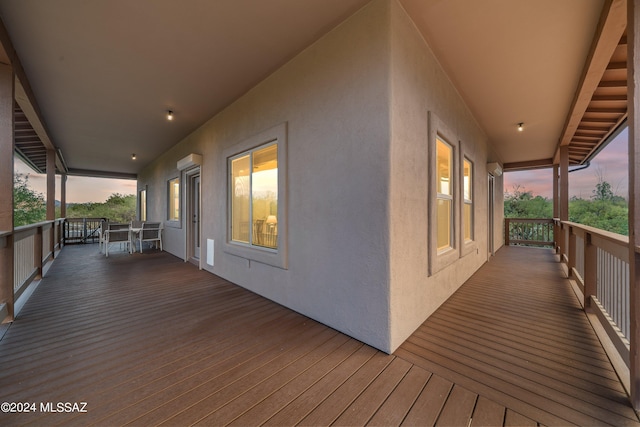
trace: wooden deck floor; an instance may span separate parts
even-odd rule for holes
[[[529,425],[639,425],[614,374],[567,285],[559,278],[551,253],[529,249],[522,260],[520,250],[507,247],[467,283],[393,355],[387,355],[309,319],[163,253],[99,256],[94,246],[66,247],[36,292],[0,342],[0,402],[36,403],[35,413],[0,413],[0,425],[263,425]],[[86,402],[87,413],[43,412],[49,404],[56,408],[58,402]],[[510,281],[499,279],[505,275],[518,278]]]

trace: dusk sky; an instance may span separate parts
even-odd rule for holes
[[[74,176],[69,176],[67,180],[67,203],[104,202],[108,197],[114,193],[127,194],[136,194],[137,188],[137,182],[134,180],[116,179],[94,178]],[[14,169],[15,173],[28,174],[28,184],[30,188],[42,194],[46,197],[46,175],[36,173],[28,166],[18,158],[14,156]],[[60,176],[56,175],[56,199],[60,201]]]
[[[628,129],[626,128],[607,145],[591,162],[590,166],[583,170],[569,173],[569,198],[574,196],[585,199],[590,198],[600,176],[610,184],[615,195],[628,198]],[[529,171],[506,172],[504,176],[504,192],[513,192],[514,186],[518,185],[525,191],[532,191],[534,195],[539,195],[551,199],[553,186],[552,169],[542,169]]]
[[[569,173],[569,191],[570,197],[576,196],[587,199],[591,197],[599,176],[611,184],[613,192],[617,195],[628,199],[628,131],[626,127],[609,145],[598,154],[587,169]],[[69,176],[67,182],[67,203],[104,202],[112,193],[129,194],[136,194],[136,180],[94,178]],[[504,178],[504,192],[512,192],[515,185],[519,185],[524,191],[531,191],[536,195],[540,195],[547,198],[552,198],[552,169],[537,170],[505,173]],[[29,174],[28,180],[30,187],[46,196],[46,175],[35,173],[19,159],[15,158],[15,173]],[[60,177],[56,176],[56,198],[60,200]]]

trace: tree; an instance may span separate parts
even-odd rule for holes
[[[136,195],[126,195],[114,193],[103,203],[98,203],[90,202],[86,203],[69,205],[67,209],[67,218],[107,218],[109,221],[126,223],[136,219]]]
[[[13,190],[14,200],[14,226],[17,227],[44,221],[46,218],[46,206],[45,199],[43,195],[29,188],[28,183],[28,175],[22,174],[14,174],[14,186]]]
[[[525,191],[524,187],[519,185],[515,185],[512,192],[505,193],[504,206],[504,213],[506,218],[552,218],[553,206],[551,201],[539,195],[534,196],[532,191]]]

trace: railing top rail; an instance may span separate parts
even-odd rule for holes
[[[16,232],[20,232],[45,226],[54,224],[54,223],[63,221],[66,219],[62,218],[57,218],[59,219],[52,220],[48,220],[32,224],[17,227],[12,231],[7,232],[7,234],[11,234]]]
[[[551,218],[520,218],[508,217],[510,218],[505,218],[505,220],[509,220],[511,222],[528,222],[547,223],[553,223],[555,219]]]
[[[567,221],[562,221],[561,223],[572,227],[580,229],[593,235],[596,235],[600,237],[618,244],[627,246],[629,244],[629,240],[628,236],[623,235],[607,231],[593,227],[573,222]]]
[[[107,220],[107,218],[101,217],[81,217],[79,218],[66,218],[66,221],[69,222],[79,222],[87,220],[88,221],[98,221]]]

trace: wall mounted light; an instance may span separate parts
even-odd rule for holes
[[[517,130],[521,132],[523,131],[523,124],[521,121],[518,125],[518,126]]]
[[[167,120],[172,121],[174,117],[173,112],[174,111],[168,110],[167,113]]]
[[[134,152],[131,156],[132,161],[133,160],[136,160],[136,155]]]

